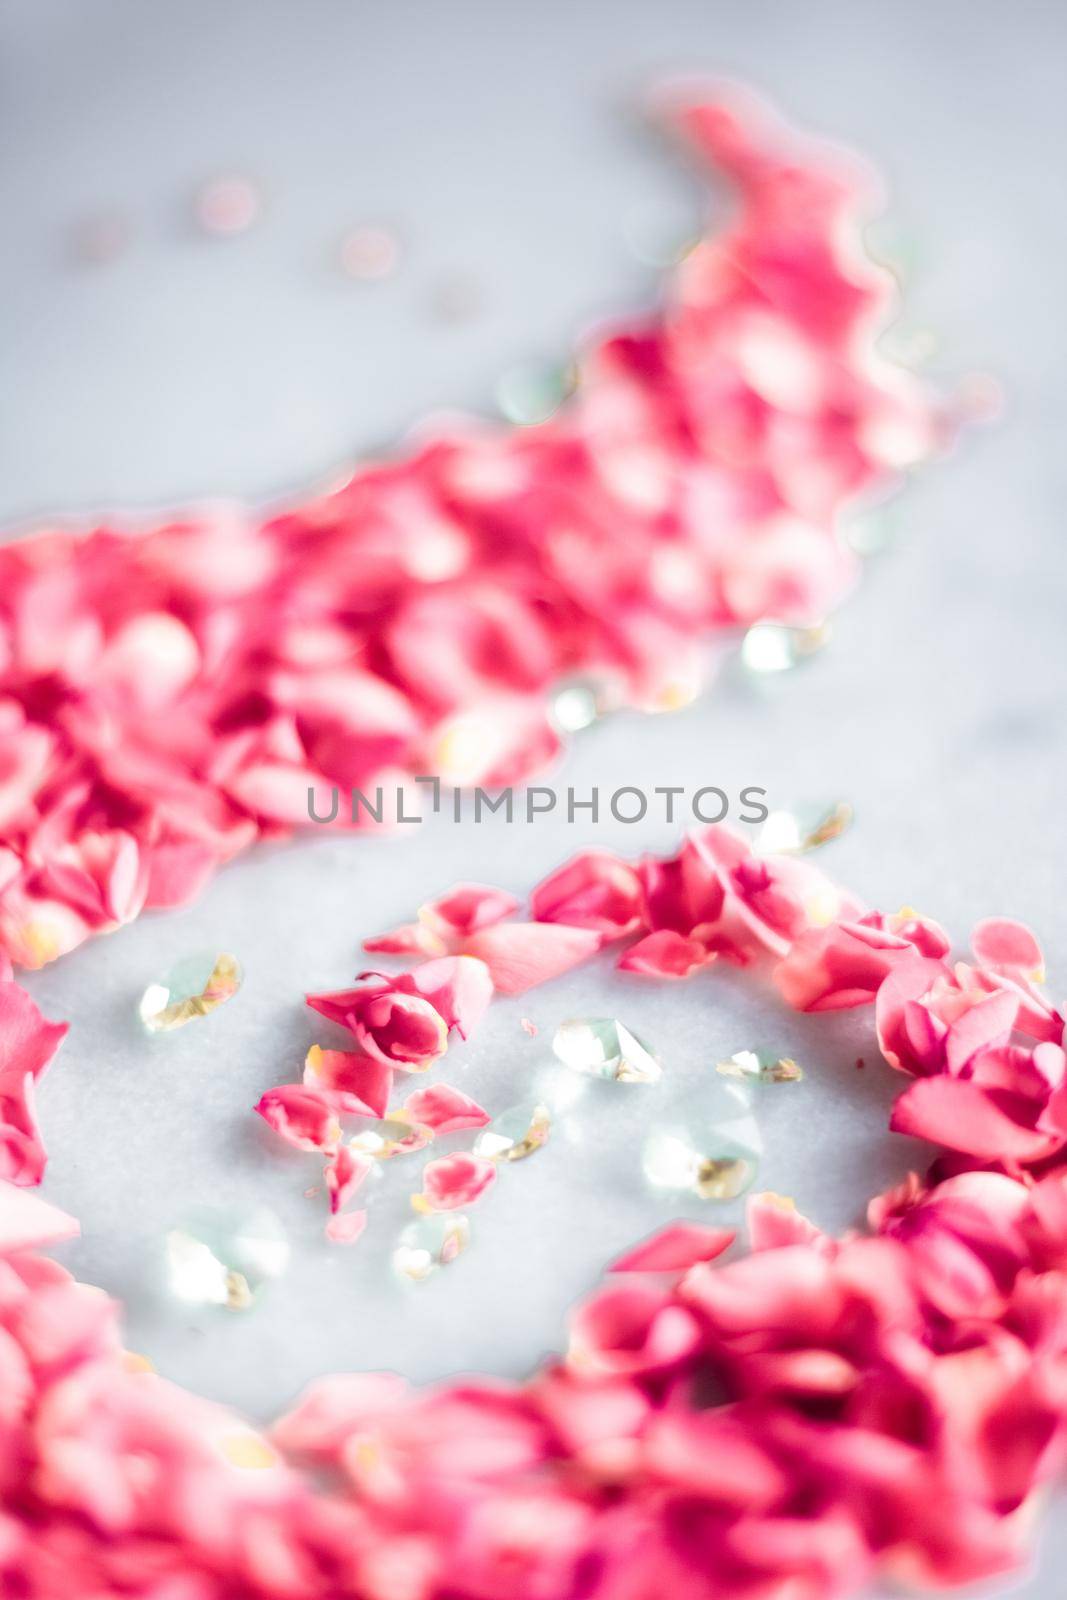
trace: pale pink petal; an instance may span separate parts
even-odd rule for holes
[[[430,1128],[436,1134],[450,1133],[467,1128],[483,1127],[491,1121],[490,1115],[475,1101],[461,1091],[446,1084],[438,1084],[414,1091],[404,1103],[404,1111],[414,1123]]]
[[[353,1244],[363,1235],[367,1221],[366,1209],[332,1215],[327,1221],[324,1228],[325,1235],[332,1243],[343,1244]]]
[[[503,923],[475,935],[465,942],[465,950],[468,955],[478,957],[488,968],[494,988],[503,994],[518,994],[560,975],[591,957],[601,946],[601,936],[593,930],[552,923]]]
[[[0,1180],[0,1255],[8,1255],[16,1251],[41,1249],[78,1235],[80,1229],[77,1221],[41,1198],[7,1181]]]
[[[420,924],[429,929],[431,935],[446,943],[451,943],[486,927],[491,926],[509,916],[518,908],[519,901],[506,891],[476,883],[463,883],[455,886],[445,894],[421,907],[419,913]]]
[[[448,1028],[454,1027],[463,1039],[468,1038],[484,1014],[492,997],[493,983],[484,963],[468,954],[433,960],[415,968],[407,975],[417,992],[430,1002],[443,1018]]]
[[[1005,918],[989,918],[978,922],[972,932],[971,942],[976,961],[981,965],[1037,980],[1044,970],[1044,957],[1037,939],[1025,925]]]

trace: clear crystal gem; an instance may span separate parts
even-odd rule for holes
[[[604,684],[592,678],[573,678],[561,682],[551,694],[549,702],[549,718],[558,733],[567,734],[582,731],[597,722],[609,710],[607,689]]]
[[[826,624],[803,628],[768,622],[755,624],[746,631],[741,647],[741,659],[744,666],[750,673],[760,676],[789,671],[822,648],[830,635]]]
[[[511,422],[521,425],[535,425],[545,422],[551,417],[574,387],[575,375],[571,368],[555,369],[522,366],[511,369],[501,376],[496,387],[497,403],[501,411]]]
[[[209,1015],[237,992],[243,981],[243,973],[239,962],[233,955],[202,952],[182,959],[160,980],[149,985],[142,994],[138,1009],[142,1023],[149,1032],[172,1031],[195,1019]]]
[[[679,1125],[653,1128],[646,1138],[642,1152],[642,1166],[646,1179],[653,1187],[677,1191],[687,1191],[706,1199],[733,1199],[754,1182],[763,1148],[762,1137],[744,1092],[736,1085],[719,1084],[713,1097],[715,1112],[700,1129]]]
[[[360,1131],[349,1141],[351,1149],[362,1154],[372,1156],[379,1160],[387,1160],[397,1155],[413,1153],[426,1147],[433,1139],[432,1131],[399,1115],[383,1119],[361,1118]]]
[[[717,1071],[724,1076],[758,1082],[800,1082],[803,1078],[803,1071],[794,1059],[787,1057],[777,1057],[772,1054],[760,1053],[750,1050],[743,1050],[734,1053],[728,1060],[717,1063]]]
[[[290,1248],[280,1224],[270,1211],[260,1208],[239,1218],[220,1210],[201,1209],[166,1234],[165,1251],[169,1287],[176,1298],[191,1304],[224,1306],[230,1309],[248,1309],[265,1283],[281,1275],[289,1264]]]
[[[841,836],[851,824],[853,816],[852,808],[845,802],[839,802],[831,806],[818,808],[802,807],[794,811],[772,811],[757,829],[755,848],[761,854],[804,853],[815,849]]]
[[[475,1154],[491,1159],[500,1159],[510,1162],[521,1160],[532,1154],[547,1142],[551,1126],[550,1112],[543,1103],[518,1105],[503,1113],[477,1135],[473,1148]]]
[[[420,1282],[429,1277],[440,1267],[449,1265],[469,1245],[470,1229],[467,1217],[457,1212],[425,1214],[404,1229],[393,1255],[393,1266],[398,1275],[411,1281]]]
[[[570,1019],[559,1025],[553,1041],[553,1050],[558,1059],[573,1070],[601,1078],[625,1082],[650,1083],[658,1081],[663,1074],[660,1062],[647,1045],[616,1019]]]

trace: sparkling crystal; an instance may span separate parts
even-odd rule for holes
[[[559,1025],[553,1041],[553,1050],[558,1059],[573,1070],[606,1079],[628,1082],[649,1083],[658,1081],[663,1073],[660,1062],[647,1045],[616,1019],[570,1019]]]
[[[191,1304],[224,1306],[230,1309],[248,1309],[265,1282],[282,1274],[288,1265],[290,1248],[280,1224],[270,1211],[260,1208],[238,1219],[220,1210],[200,1210],[167,1233],[165,1251],[169,1283],[175,1297]]]
[[[424,1148],[432,1141],[433,1134],[431,1130],[400,1115],[396,1115],[383,1119],[361,1118],[360,1130],[349,1142],[353,1150],[380,1160],[387,1160],[397,1155],[413,1153]]]
[[[394,1270],[402,1277],[417,1282],[425,1280],[440,1267],[449,1265],[469,1245],[470,1229],[467,1217],[457,1212],[425,1214],[404,1229],[392,1257]]]
[[[646,1180],[654,1187],[677,1191],[687,1191],[706,1199],[733,1199],[754,1182],[763,1145],[760,1131],[743,1090],[734,1084],[719,1084],[712,1100],[713,1113],[699,1130],[681,1125],[652,1128],[645,1140],[642,1152],[642,1165]]]
[[[800,1082],[805,1074],[793,1058],[761,1054],[751,1050],[743,1050],[734,1053],[728,1060],[717,1063],[717,1071],[724,1076],[759,1082]]]
[[[547,369],[542,367],[523,366],[510,369],[499,380],[496,387],[497,404],[506,418],[519,425],[535,425],[548,420],[572,391],[575,384],[575,375],[572,369]]]
[[[853,817],[852,807],[845,802],[839,802],[827,808],[801,808],[796,811],[772,811],[758,828],[756,835],[756,849],[761,854],[807,853],[839,837],[850,827]]]
[[[789,671],[822,648],[829,638],[829,630],[826,624],[805,628],[792,627],[774,623],[757,623],[747,630],[741,646],[741,659],[744,666],[750,673],[760,676]]]
[[[192,1020],[209,1015],[238,991],[243,980],[243,973],[239,962],[233,955],[204,952],[184,959],[159,981],[146,987],[139,1003],[139,1015],[144,1026],[151,1032],[171,1031]]]
[[[592,725],[604,714],[606,708],[603,686],[591,678],[577,678],[562,682],[549,697],[549,717],[557,731],[564,734],[579,732]]]
[[[516,1106],[503,1113],[477,1135],[473,1148],[475,1154],[492,1159],[501,1159],[511,1162],[523,1159],[542,1147],[547,1142],[551,1127],[551,1114],[542,1102]]]

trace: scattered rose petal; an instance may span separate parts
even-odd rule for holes
[[[424,1168],[422,1178],[423,1184],[422,1193],[414,1198],[420,1203],[419,1208],[434,1211],[446,1211],[468,1206],[480,1197],[496,1178],[496,1165],[490,1160],[463,1152],[430,1160]]]
[[[676,1222],[626,1252],[613,1263],[609,1270],[614,1273],[649,1272],[681,1273],[699,1262],[710,1261],[727,1249],[736,1237],[734,1230]]]

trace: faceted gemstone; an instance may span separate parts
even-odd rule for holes
[[[520,425],[535,425],[546,421],[551,417],[574,387],[575,375],[571,368],[551,369],[523,366],[510,369],[499,379],[496,389],[497,404],[507,420]]]
[[[751,1050],[743,1050],[734,1053],[728,1060],[717,1063],[717,1071],[724,1076],[759,1082],[799,1082],[804,1078],[803,1069],[791,1058],[758,1053]]]
[[[759,854],[801,853],[813,850],[841,836],[850,825],[853,817],[852,808],[845,802],[839,802],[829,807],[818,808],[799,808],[795,811],[772,811],[757,829],[755,847]]]
[[[547,1142],[551,1126],[551,1117],[548,1109],[543,1103],[528,1103],[514,1107],[503,1113],[477,1135],[473,1148],[475,1154],[492,1159],[500,1159],[510,1162],[521,1160],[532,1154]]]
[[[224,1306],[236,1310],[249,1308],[265,1282],[282,1274],[288,1265],[290,1248],[280,1224],[270,1211],[259,1208],[239,1218],[218,1209],[200,1209],[167,1233],[165,1251],[169,1283],[173,1296],[191,1304]]]
[[[195,1019],[209,1015],[237,992],[243,982],[243,973],[239,962],[233,955],[203,952],[182,959],[162,979],[146,987],[139,1003],[139,1016],[149,1032],[172,1031]]]
[[[601,1078],[625,1082],[650,1083],[658,1081],[663,1074],[660,1062],[647,1045],[615,1018],[570,1019],[559,1025],[553,1041],[553,1050],[558,1059],[573,1070]]]
[[[413,1153],[426,1147],[434,1139],[432,1130],[410,1120],[398,1113],[383,1119],[361,1118],[359,1132],[349,1140],[352,1150],[386,1161],[397,1155]]]
[[[693,1193],[704,1199],[725,1200],[737,1197],[754,1182],[763,1148],[760,1131],[743,1092],[735,1085],[719,1085],[713,1103],[717,1113],[698,1129],[682,1125],[652,1128],[643,1145],[642,1164],[646,1179],[653,1187]]]
[[[776,623],[757,623],[748,629],[741,644],[741,659],[744,666],[750,673],[760,676],[789,671],[823,647],[830,635],[826,624],[805,628],[792,627]]]
[[[549,718],[559,734],[567,734],[581,731],[597,722],[608,711],[607,694],[604,684],[591,678],[574,678],[560,682],[549,698]]]
[[[393,1255],[393,1266],[398,1275],[411,1281],[420,1282],[432,1275],[438,1268],[449,1265],[468,1246],[470,1234],[468,1218],[457,1212],[424,1214],[404,1229]]]

